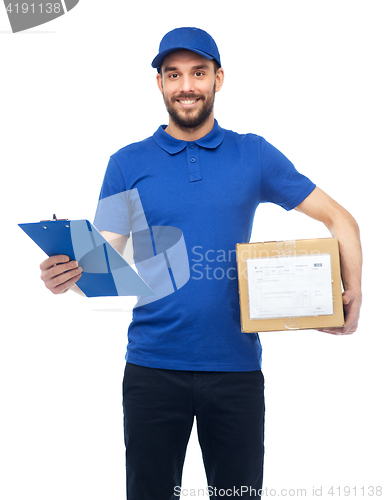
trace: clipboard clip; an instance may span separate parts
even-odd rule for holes
[[[67,221],[70,219],[57,219],[56,214],[53,214],[53,216],[52,220],[42,220],[39,222],[45,222],[60,221]]]

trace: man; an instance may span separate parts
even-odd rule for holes
[[[121,149],[111,157],[101,191],[100,202],[94,224],[121,253],[139,213],[143,211],[152,237],[153,249],[152,256],[156,256],[154,228],[168,226],[178,227],[183,233],[191,267],[189,281],[157,300],[148,301],[135,308],[128,332],[128,345],[123,386],[124,422],[126,448],[127,494],[129,500],[165,500],[177,498],[186,448],[195,417],[211,497],[224,497],[261,498],[264,445],[264,381],[261,369],[261,347],[258,334],[241,334],[234,247],[236,243],[249,241],[255,209],[260,202],[274,202],[288,210],[294,208],[315,219],[323,222],[339,241],[344,289],[345,327],[324,330],[334,334],[349,334],[356,331],[361,303],[361,250],[358,225],[349,213],[293,167],[289,160],[262,138],[253,134],[240,135],[220,127],[214,118],[214,98],[225,80],[218,49],[210,34],[195,28],[179,28],[165,35],[152,66],[158,70],[157,82],[169,115],[169,126],[161,126],[152,137]],[[66,256],[54,256],[41,263],[42,278],[52,293],[63,293],[73,287],[82,274],[77,262],[69,262]],[[138,192],[138,198],[126,204],[107,203],[121,192]]]

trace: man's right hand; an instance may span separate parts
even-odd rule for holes
[[[52,293],[57,294],[65,293],[70,288],[78,281],[82,274],[82,268],[78,266],[78,261],[70,261],[68,256],[62,255],[57,255],[48,258],[40,264],[41,274],[41,279],[44,281],[45,285]]]

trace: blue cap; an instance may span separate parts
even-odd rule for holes
[[[175,29],[167,33],[160,42],[159,53],[152,62],[152,67],[157,68],[159,72],[163,59],[169,54],[174,51],[184,49],[192,51],[208,59],[217,61],[221,67],[219,50],[214,40],[207,32],[197,28],[184,27]]]

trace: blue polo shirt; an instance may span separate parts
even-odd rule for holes
[[[216,121],[210,133],[196,141],[189,142],[175,139],[165,131],[166,126],[160,126],[153,136],[123,148],[111,156],[100,193],[100,200],[117,199],[115,195],[129,191],[134,192],[141,203],[131,203],[126,210],[123,203],[114,203],[106,209],[107,204],[99,203],[94,223],[97,228],[126,235],[130,233],[135,216],[135,206],[143,211],[149,228],[166,226],[178,228],[183,236],[189,263],[189,279],[179,288],[174,282],[174,291],[154,301],[135,306],[128,330],[127,362],[149,367],[186,370],[223,371],[247,371],[261,369],[261,349],[258,333],[241,333],[237,272],[236,267],[236,243],[249,242],[255,211],[260,203],[271,202],[291,211],[311,193],[315,186],[308,178],[298,172],[289,160],[263,138],[254,134],[240,134],[221,128]]]

